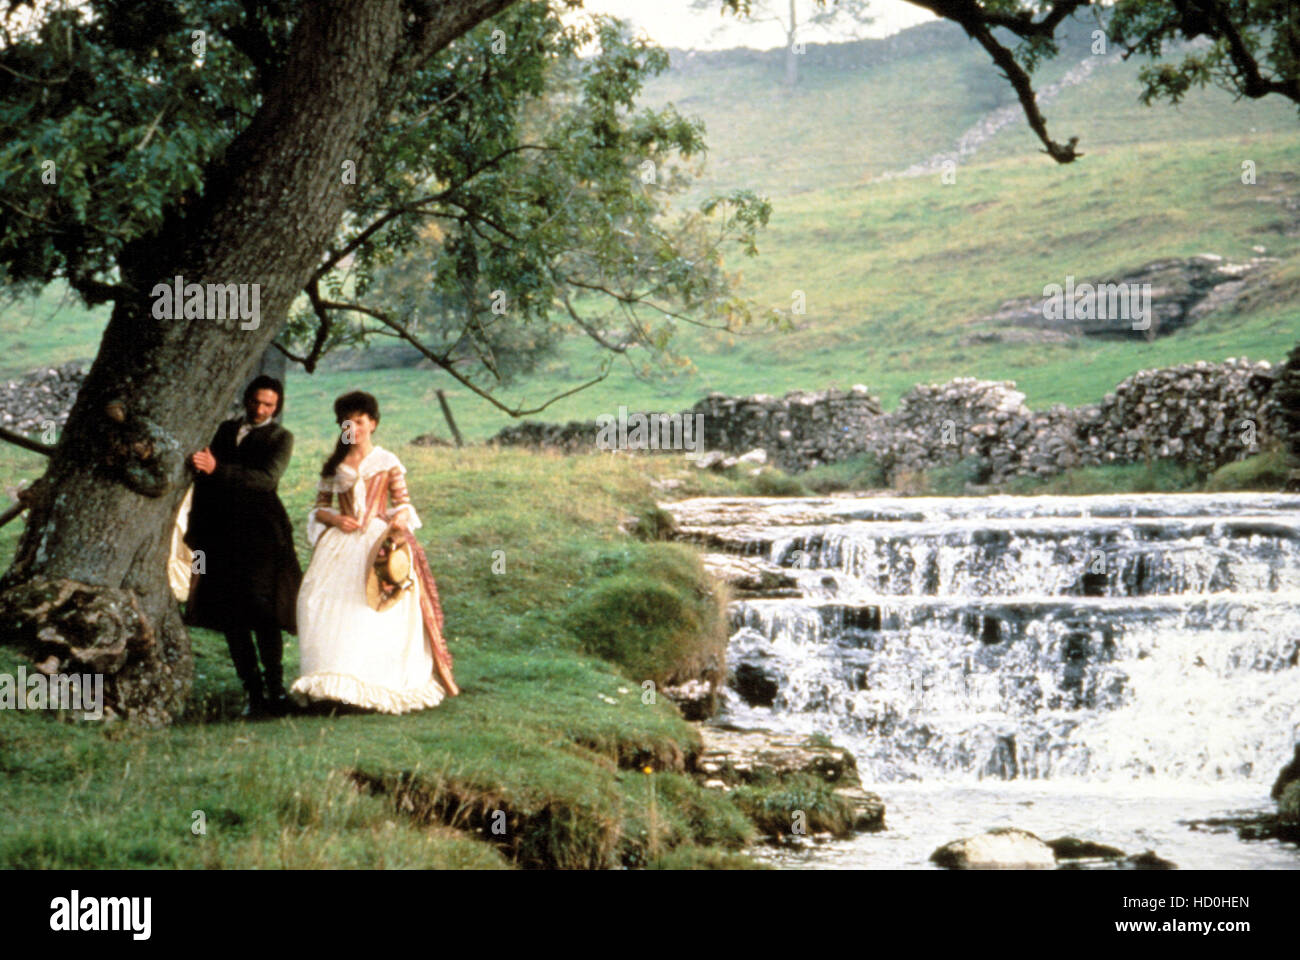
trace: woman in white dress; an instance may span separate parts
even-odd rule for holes
[[[297,599],[301,675],[292,686],[290,694],[302,706],[314,701],[339,702],[395,715],[436,705],[447,696],[459,693],[451,674],[451,659],[442,637],[442,611],[424,553],[410,531],[423,526],[406,492],[405,469],[394,454],[372,443],[371,436],[379,421],[378,403],[372,395],[360,391],[339,397],[333,408],[343,434],[322,471],[317,501],[308,518],[307,534],[314,550]],[[377,612],[368,601],[366,582],[374,548],[390,531],[413,547],[415,583],[387,608]]]

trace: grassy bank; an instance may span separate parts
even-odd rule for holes
[[[649,475],[672,466],[617,458],[566,458],[513,451],[400,449],[425,526],[420,533],[442,592],[460,696],[412,716],[294,717],[252,724],[236,719],[242,695],[220,636],[194,631],[197,678],[191,717],[162,732],[58,720],[47,712],[0,712],[0,868],[35,867],[558,867],[753,866],[740,850],[755,837],[755,826],[728,797],[705,790],[683,772],[687,757],[699,747],[698,735],[666,698],[647,693],[719,652],[723,595],[711,585],[693,554],[673,544],[641,541],[618,527],[653,504]],[[281,489],[294,516],[307,510],[319,460],[308,439]],[[636,587],[650,595],[617,635],[574,632]],[[1,651],[0,672],[15,672],[20,661]],[[296,674],[296,646],[286,650],[286,675]]]

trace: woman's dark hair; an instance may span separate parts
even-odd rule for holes
[[[278,416],[283,405],[284,388],[281,381],[268,375],[263,374],[254,378],[245,389],[243,396],[243,402],[246,407],[249,402],[259,390],[267,389],[275,392],[277,396],[277,403],[273,416]]]
[[[355,391],[340,396],[334,403],[335,420],[340,426],[353,415],[363,413],[367,415],[378,425],[380,418],[379,407],[376,397],[363,391]],[[320,473],[323,478],[332,477],[348,452],[349,444],[345,442],[341,432],[335,448],[324,464]]]

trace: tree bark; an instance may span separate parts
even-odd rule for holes
[[[0,582],[0,640],[25,652],[50,672],[105,673],[105,711],[151,725],[165,724],[182,714],[192,681],[191,646],[165,578],[170,530],[190,476],[184,457],[206,445],[246,373],[282,327],[291,304],[320,260],[349,202],[342,163],[353,160],[362,176],[370,143],[413,73],[429,56],[513,0],[335,0],[304,5],[283,69],[270,84],[259,113],[208,173],[200,201],[176,203],[159,235],[131,244],[119,259],[122,283],[134,292],[117,301],[95,358],[45,473],[32,488],[30,513],[13,564]],[[153,318],[153,288],[180,275],[187,283],[259,284],[261,322],[247,331],[235,320]]]
[[[797,85],[798,78],[798,55],[795,50],[795,46],[798,29],[795,0],[790,0],[789,7],[789,16],[787,34],[785,83],[790,89]]]

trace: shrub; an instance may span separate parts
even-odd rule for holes
[[[799,477],[805,487],[815,493],[822,494],[841,491],[879,489],[888,485],[886,473],[876,454],[868,452],[840,462],[820,466],[804,472]]]
[[[809,492],[799,478],[791,477],[774,468],[764,468],[757,475],[747,478],[747,492],[756,496],[787,497],[807,496]]]
[[[667,540],[671,539],[674,527],[673,515],[656,504],[651,504],[640,511],[636,523],[633,527],[631,532],[641,540],[652,541]]]
[[[968,485],[980,483],[987,478],[988,466],[980,457],[968,456],[953,464],[928,470],[925,474],[926,480],[925,485],[930,493],[937,496],[959,496],[967,493]]]
[[[1276,444],[1254,456],[1222,466],[1210,476],[1205,485],[1206,491],[1255,490],[1281,490],[1285,487],[1288,471],[1285,449],[1281,444]]]
[[[1300,826],[1300,779],[1287,785],[1278,801],[1278,817],[1282,823],[1291,826]]]
[[[1200,489],[1204,474],[1196,467],[1171,460],[1156,460],[1149,464],[1125,464],[1088,467],[1073,469],[1051,478],[1029,477],[1018,477],[1003,486],[1002,492],[1027,495],[1037,494],[1054,495],[1091,495],[1152,492],[1174,492]]]

